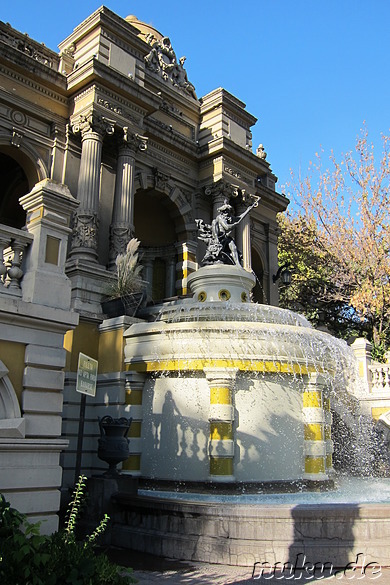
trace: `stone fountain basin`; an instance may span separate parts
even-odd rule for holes
[[[175,559],[252,567],[257,563],[276,564],[295,563],[299,554],[301,564],[304,555],[308,564],[330,564],[336,567],[344,567],[358,558],[358,565],[372,563],[385,567],[390,564],[390,554],[388,544],[390,540],[390,506],[385,504],[326,504],[293,506],[288,504],[268,505],[230,505],[214,503],[191,502],[189,493],[187,502],[147,497],[134,497],[120,492],[115,498],[118,510],[113,531],[113,545]],[[362,578],[361,571],[357,569],[351,577]]]
[[[227,367],[245,371],[293,374],[306,374],[314,372],[325,372],[332,373],[340,356],[334,338],[327,334],[306,326],[247,320],[228,320],[226,314],[224,320],[188,320],[189,316],[195,317],[195,313],[191,311],[185,315],[176,309],[177,322],[158,321],[151,323],[138,323],[131,326],[126,333],[125,361],[129,369],[141,371],[201,370],[208,367]],[[247,312],[239,308],[229,307],[229,312],[237,319],[240,313],[247,316]],[[218,309],[211,307],[206,317],[215,317],[212,313]],[[200,313],[205,317],[205,311]]]

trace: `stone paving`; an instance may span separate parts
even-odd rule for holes
[[[240,585],[293,584],[299,585],[311,583],[347,583],[368,584],[373,583],[381,585],[390,585],[390,567],[381,567],[380,572],[375,575],[369,574],[363,575],[360,569],[342,574],[328,576],[318,575],[316,579],[308,575],[263,575],[261,578],[258,572],[254,575],[251,567],[239,567],[163,559],[158,558],[151,555],[116,549],[110,551],[111,559],[121,565],[134,567],[133,575],[137,580],[139,585],[154,585],[158,583],[178,585]]]

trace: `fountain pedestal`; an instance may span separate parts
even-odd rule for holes
[[[216,264],[200,268],[187,278],[194,298],[164,304],[156,321],[133,324],[126,332],[125,362],[128,372],[129,391],[142,394],[142,404],[129,405],[128,414],[138,422],[140,433],[138,444],[141,477],[163,481],[212,483],[295,482],[304,480],[327,483],[332,470],[332,442],[330,438],[331,416],[327,406],[328,388],[336,369],[334,345],[336,341],[330,335],[313,329],[302,316],[276,307],[250,303],[250,293],[256,277],[239,266]],[[135,374],[143,376],[141,393],[137,385],[133,387]]]
[[[250,302],[250,293],[256,282],[256,277],[251,273],[237,266],[220,264],[202,267],[190,275],[187,280],[188,285],[193,293],[193,299],[198,302],[229,301],[232,303],[245,303]]]

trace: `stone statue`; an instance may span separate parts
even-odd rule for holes
[[[217,216],[212,221],[211,225],[207,224],[201,219],[195,220],[199,232],[198,238],[207,244],[207,249],[204,257],[202,261],[202,265],[218,263],[227,264],[231,264],[242,267],[242,256],[237,247],[234,240],[231,236],[232,231],[249,213],[253,208],[257,207],[260,197],[255,197],[254,203],[247,208],[241,215],[235,217],[233,208],[226,199],[223,205],[217,209]]]
[[[256,154],[260,159],[265,160],[266,160],[267,154],[264,149],[264,146],[261,144],[260,143],[256,150]]]
[[[144,58],[146,67],[150,70],[161,75],[164,80],[170,82],[176,87],[178,87],[190,95],[195,99],[197,99],[194,86],[188,80],[187,73],[184,67],[184,63],[187,57],[181,57],[178,62],[175,52],[172,47],[169,37],[164,37],[160,40],[156,40],[153,35],[148,35],[146,39],[151,47],[151,51]]]

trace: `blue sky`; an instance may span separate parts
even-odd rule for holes
[[[218,87],[223,87],[246,103],[248,111],[259,119],[253,130],[253,147],[263,143],[274,172],[279,178],[278,191],[290,181],[290,169],[306,174],[310,162],[322,146],[326,158],[332,148],[337,156],[354,148],[356,137],[365,121],[371,139],[380,146],[380,133],[389,133],[390,87],[389,65],[390,47],[390,0],[242,0],[198,0],[190,2],[186,0],[107,0],[105,5],[123,18],[131,13],[154,26],[170,39],[178,58],[183,55],[187,56],[186,67],[189,79],[194,84],[199,97]],[[46,0],[15,0],[1,3],[0,19],[53,49],[84,19],[102,4],[91,0],[67,0],[64,4]]]

